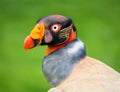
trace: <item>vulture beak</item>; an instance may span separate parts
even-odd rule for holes
[[[27,50],[35,47],[36,46],[41,44],[42,42],[43,36],[44,38],[45,27],[43,23],[39,23],[41,24],[37,24],[31,32],[30,35],[27,36],[24,41],[24,49]]]

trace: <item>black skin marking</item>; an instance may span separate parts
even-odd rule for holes
[[[38,45],[39,41],[40,40],[34,40],[34,47]]]

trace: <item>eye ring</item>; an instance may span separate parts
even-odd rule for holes
[[[53,24],[50,28],[53,32],[58,32],[61,28],[61,24],[55,23],[57,24]]]

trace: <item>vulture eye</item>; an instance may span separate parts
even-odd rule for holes
[[[59,24],[53,24],[50,29],[54,32],[58,32],[61,28],[61,25]]]

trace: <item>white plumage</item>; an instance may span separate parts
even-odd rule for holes
[[[70,76],[58,86],[49,90],[48,92],[120,92],[120,74],[105,64],[100,61],[87,56],[77,64],[75,66],[70,75]]]

